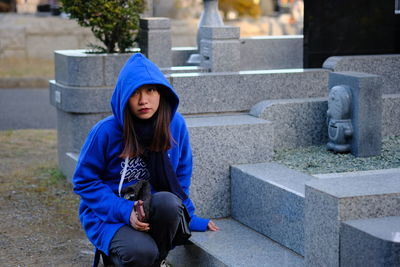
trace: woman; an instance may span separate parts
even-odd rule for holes
[[[79,212],[82,225],[89,239],[99,251],[108,256],[117,266],[160,266],[173,245],[173,241],[179,222],[179,216],[183,203],[191,216],[190,227],[193,231],[218,230],[218,228],[212,221],[198,217],[194,214],[194,207],[189,197],[189,190],[192,167],[192,158],[188,133],[184,119],[177,111],[179,100],[176,94],[158,67],[139,53],[132,56],[121,70],[111,101],[113,114],[97,123],[90,132],[82,149],[73,179],[74,191],[82,197]],[[152,188],[152,197],[149,223],[139,221],[134,208],[139,203],[119,197],[122,189],[141,180],[148,180]]]

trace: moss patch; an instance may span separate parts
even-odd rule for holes
[[[289,167],[290,168],[310,174],[345,172],[373,170],[379,169],[400,168],[400,136],[389,137],[383,138],[382,151],[380,156],[364,158],[358,158],[350,154],[343,154],[327,151],[325,146],[312,146],[303,148],[279,151],[273,156],[273,161],[280,163]]]

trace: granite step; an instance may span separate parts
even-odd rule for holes
[[[340,258],[343,251],[340,250],[340,245],[341,239],[346,238],[347,233],[340,233],[342,223],[347,221],[383,217],[396,216],[400,216],[400,193],[399,172],[395,170],[381,172],[375,171],[362,172],[357,174],[348,173],[346,174],[333,174],[328,177],[317,179],[307,182],[305,189],[305,204],[304,217],[305,221],[304,225],[305,239],[304,245],[305,249],[305,264],[308,266],[340,266]],[[385,265],[353,265],[351,266],[387,266]],[[397,230],[393,232],[399,232],[400,228],[398,225]],[[366,249],[362,243],[362,250]]]
[[[275,266],[286,267],[297,267],[304,266],[303,261],[303,257],[297,254],[238,222],[230,218],[220,219],[215,220],[216,224],[221,228],[216,232],[193,232],[191,239],[192,244],[178,247],[171,251],[167,259],[174,267],[193,266],[244,266],[249,267],[254,266],[277,267]]]
[[[193,154],[193,166],[192,181],[190,191],[190,195],[197,208],[197,214],[204,217],[221,218],[230,216],[231,210],[231,195],[230,166],[234,164],[248,164],[254,162],[262,162],[269,161],[273,155],[273,127],[270,122],[244,113],[230,114],[213,114],[190,116],[185,116],[186,121],[189,132],[191,145]]]
[[[342,222],[340,233],[340,266],[400,266],[400,216],[392,216],[388,217],[374,218],[353,220]]]
[[[232,188],[231,192],[232,208],[232,217],[235,219],[303,256],[304,254],[304,208],[305,200],[304,191],[306,182],[315,179],[311,176],[288,168],[280,164],[268,163],[249,164],[232,166],[231,171]]]

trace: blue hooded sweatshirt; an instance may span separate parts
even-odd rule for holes
[[[79,213],[81,223],[89,239],[94,246],[108,255],[110,242],[118,229],[124,225],[130,225],[130,215],[135,202],[118,197],[118,187],[121,177],[122,170],[125,164],[124,159],[119,157],[123,149],[123,133],[124,109],[131,95],[140,87],[147,84],[157,84],[161,90],[168,90],[172,112],[170,127],[172,137],[175,141],[168,153],[173,169],[184,192],[188,197],[192,171],[192,157],[187,127],[181,114],[176,111],[179,103],[178,97],[157,66],[141,54],[137,52],[125,64],[120,73],[111,99],[112,115],[98,122],[91,130],[82,148],[73,178],[74,190],[81,198]],[[124,187],[134,183],[141,179],[146,179],[146,164],[139,158],[129,160],[128,176],[134,178],[124,181]],[[193,213],[195,209],[189,196],[183,203],[187,208],[191,217],[190,228],[194,231],[206,231],[209,220],[198,217]]]

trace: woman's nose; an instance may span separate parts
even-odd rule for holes
[[[148,100],[146,94],[144,93],[140,93],[139,98],[139,104],[146,104]]]

